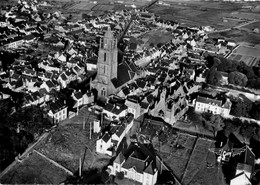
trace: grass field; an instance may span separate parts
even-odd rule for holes
[[[209,151],[210,146],[211,148],[214,141],[201,138],[198,138],[194,149],[189,160],[189,162],[186,168],[182,179],[182,183],[185,185],[203,184],[204,185],[217,185],[222,184],[223,181],[221,169],[218,169],[216,166],[210,169],[206,167],[206,159],[208,155]]]
[[[1,183],[6,184],[58,184],[65,180],[68,176],[68,175],[65,171],[58,167],[57,167],[41,156],[35,152],[33,152],[30,156],[30,157],[25,159],[22,163],[18,163],[14,168],[1,178]]]
[[[161,146],[160,150],[158,146],[155,146],[156,150],[161,151],[159,153],[162,158],[165,162],[173,171],[176,176],[180,179],[185,170],[185,168],[191,154],[192,148],[197,137],[189,135],[188,134],[178,133],[177,138],[176,140],[172,138],[167,138],[167,143]],[[178,148],[176,147],[177,143],[180,147]]]
[[[91,10],[94,6],[95,8],[96,4],[86,1],[87,2],[81,2],[70,7],[69,9],[74,10]]]
[[[150,44],[154,44],[155,46],[159,43],[164,43],[162,44],[169,42],[172,38],[173,40],[173,35],[169,32],[163,29],[156,29],[158,30],[153,30],[140,36],[140,37],[137,38],[142,39],[143,43],[144,43],[144,47],[149,47]]]
[[[240,29],[233,29],[228,31],[217,33],[211,33],[209,34],[209,38],[223,38],[223,37],[228,40],[232,40],[238,43],[246,42],[251,44],[254,45],[259,45],[260,41],[260,35],[256,33],[250,32]]]

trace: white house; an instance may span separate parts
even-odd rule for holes
[[[111,174],[115,175],[118,173],[123,172],[124,174],[124,178],[127,178],[138,182],[144,185],[154,185],[157,181],[158,173],[158,169],[156,163],[156,159],[151,154],[149,150],[144,146],[137,143],[136,143],[133,151],[130,151],[130,156],[125,156],[120,152],[114,161],[113,164],[108,167],[111,171]],[[127,149],[130,150],[132,149]]]
[[[133,98],[137,96],[135,96],[127,98],[125,104],[128,108],[127,110],[128,112],[133,114],[134,116],[134,118],[138,118],[140,116],[141,108],[140,104],[139,104],[138,100],[139,99]]]
[[[230,112],[232,103],[231,102],[227,97],[225,102],[223,102],[220,100],[216,100],[211,98],[198,96],[196,102],[195,107],[195,111],[200,112],[209,112],[213,114],[218,114],[224,117],[228,117]]]
[[[242,172],[238,174],[232,179],[231,180],[230,185],[251,185],[250,179],[248,177],[245,172]]]
[[[75,101],[76,102],[73,107],[73,108],[77,108],[83,105],[83,96],[81,92],[79,90],[78,92],[74,92],[72,93],[72,97]]]
[[[83,96],[83,103],[84,105],[89,104],[94,102],[94,96],[92,92],[87,91]]]
[[[50,109],[48,113],[49,116],[53,118],[54,123],[57,123],[66,119],[67,117],[67,106],[65,102],[60,100],[50,103]]]
[[[125,118],[124,120],[121,120],[119,125],[112,125],[111,123],[111,127],[110,131],[104,133],[96,142],[96,152],[109,155],[110,156],[112,156],[114,151],[115,151],[127,133],[129,132],[133,125],[133,122],[134,118],[132,114],[128,114]]]
[[[58,80],[58,81],[61,85],[61,88],[66,88],[70,81],[70,79],[65,75],[67,74],[63,72],[63,73],[59,75]]]

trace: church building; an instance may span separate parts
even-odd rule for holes
[[[97,69],[97,75],[95,79],[90,83],[90,88],[95,88],[98,92],[98,98],[104,98],[112,94],[116,94],[124,84],[136,78],[136,73],[138,69],[136,67],[133,63],[130,64],[123,60],[122,62],[118,64],[118,55],[117,40],[114,36],[109,26],[108,29],[105,33],[103,38],[100,39],[100,44],[98,56]]]

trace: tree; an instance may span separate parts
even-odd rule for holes
[[[124,178],[124,172],[118,172],[117,171],[116,176],[119,180],[123,180]]]
[[[256,129],[255,125],[251,124],[253,123],[247,123],[249,122],[245,121],[242,126],[240,130],[240,133],[244,138],[249,139],[254,135]]]
[[[260,120],[260,101],[254,103],[250,112],[250,115],[253,119]]]
[[[256,89],[260,89],[260,78],[256,78],[254,79],[249,79],[247,85],[247,87]]]
[[[213,132],[215,136],[217,132],[221,130],[223,130],[223,129],[225,125],[220,115],[216,115],[210,114],[211,115],[204,114],[204,124],[205,128],[207,128],[209,130],[213,131]]]
[[[216,68],[212,68],[214,69],[210,69],[209,74],[207,77],[207,81],[209,84],[216,85],[220,85],[220,84],[222,77],[222,76],[219,71],[216,70]]]
[[[235,71],[230,73],[229,72],[228,79],[229,83],[236,85],[242,86],[246,86],[247,84],[248,79],[247,76],[240,72]]]
[[[225,127],[224,128],[224,132],[227,137],[231,134],[229,133],[237,132],[240,128],[242,124],[241,120],[236,118],[234,119],[228,119],[224,120]]]
[[[243,101],[239,99],[239,100],[236,101],[238,102],[232,102],[232,106],[231,109],[230,114],[238,117],[248,117],[250,112],[252,108],[252,102],[249,100],[245,98],[244,99]]]
[[[240,62],[239,63],[239,64],[237,68],[238,71],[246,75],[248,79],[253,79],[255,78],[255,74],[253,68],[248,66],[249,65],[247,65],[242,61]]]

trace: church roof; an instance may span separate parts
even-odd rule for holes
[[[135,75],[135,73],[125,61],[124,61],[118,65],[117,76],[117,78],[115,78],[111,79],[111,81],[115,87],[116,88],[117,88],[133,79]]]

